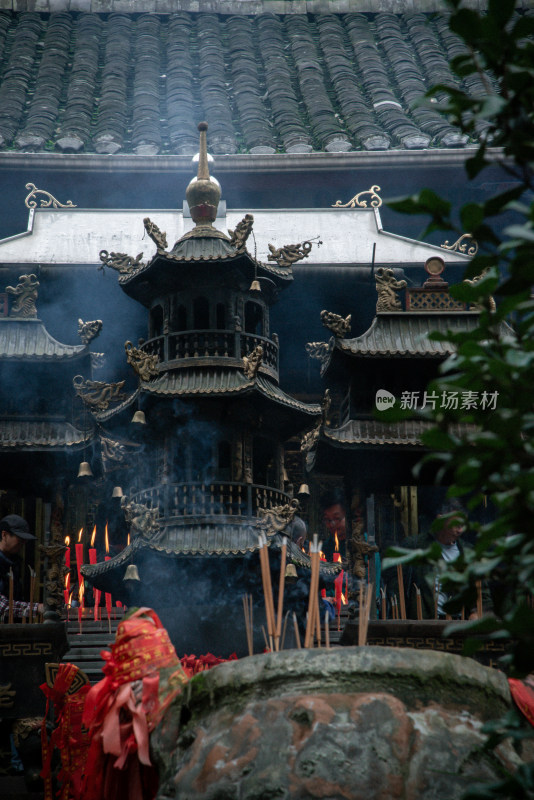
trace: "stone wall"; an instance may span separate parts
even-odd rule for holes
[[[261,14],[269,12],[280,14],[371,12],[386,12],[401,13],[413,11],[426,12],[443,11],[446,7],[444,0],[0,0],[0,9],[21,12],[25,11],[50,12],[62,11],[104,13],[112,12],[133,13],[157,12],[163,15],[180,11],[229,14]],[[466,0],[465,4],[476,9],[487,9],[487,0]],[[517,0],[517,9],[534,8],[534,0]]]

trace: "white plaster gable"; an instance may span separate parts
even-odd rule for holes
[[[446,262],[467,261],[469,256],[383,231],[378,209],[286,209],[228,210],[225,216],[218,217],[215,226],[224,232],[234,228],[247,212],[253,214],[257,256],[262,262],[267,260],[269,242],[276,247],[318,237],[323,243],[321,247],[313,247],[312,253],[304,263],[321,265],[332,264],[338,265],[371,264],[374,243],[376,245],[375,262],[379,264],[422,265],[429,257],[439,255]],[[28,231],[0,240],[0,264],[99,265],[99,251],[126,253],[133,257],[143,252],[145,261],[155,255],[156,247],[144,231],[143,220],[147,215],[166,234],[169,248],[193,225],[193,221],[178,210],[113,210],[36,208],[29,211]],[[254,255],[254,239],[250,237],[246,245]]]

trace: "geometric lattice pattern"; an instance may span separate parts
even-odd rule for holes
[[[78,668],[77,671],[67,691],[67,695],[73,695],[83,686],[89,683],[89,679],[85,672]],[[47,663],[45,666],[46,684],[51,688],[53,687],[58,672],[61,665],[57,663]]]
[[[418,289],[406,289],[406,311],[462,311],[466,309],[466,304],[456,300],[449,295],[448,291],[416,288]]]

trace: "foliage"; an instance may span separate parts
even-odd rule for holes
[[[481,144],[465,164],[469,180],[497,162],[511,177],[512,188],[484,202],[464,205],[459,213],[462,230],[470,232],[479,244],[479,252],[466,269],[466,279],[484,274],[475,284],[462,283],[450,290],[456,298],[481,307],[478,327],[472,333],[442,337],[456,345],[456,354],[443,365],[440,378],[428,389],[439,393],[475,391],[489,402],[486,408],[438,408],[428,416],[437,424],[424,438],[444,482],[453,483],[448,494],[464,498],[469,509],[489,500],[496,509],[495,521],[476,527],[476,545],[443,571],[443,587],[454,595],[448,610],[473,606],[476,582],[483,579],[492,589],[495,615],[469,623],[472,632],[512,641],[503,665],[511,675],[521,676],[534,671],[534,302],[534,204],[532,195],[534,168],[534,15],[516,13],[514,0],[489,0],[486,14],[462,6],[462,0],[451,0],[450,27],[466,45],[463,53],[451,60],[451,69],[458,79],[456,86],[438,85],[428,92],[449,119],[472,137],[477,132]],[[428,189],[391,205],[404,213],[431,215],[428,230],[455,230],[450,205]],[[534,797],[534,769],[526,767],[496,785],[472,788],[469,797]],[[462,89],[462,79],[477,72],[487,92],[481,97],[470,96]],[[425,560],[437,563],[441,555],[431,550],[403,555],[404,562]],[[517,219],[498,236],[494,224],[499,216],[512,211]],[[500,720],[500,736],[517,736],[517,725]],[[490,295],[497,299],[497,311],[490,312]],[[489,738],[490,747],[496,742],[496,727]],[[457,423],[466,426],[460,434]],[[494,410],[490,398],[496,399]]]

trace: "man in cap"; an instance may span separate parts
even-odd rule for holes
[[[27,541],[37,539],[30,531],[28,524],[23,518],[15,514],[10,514],[0,519],[0,618],[4,617],[9,607],[9,572],[13,570],[13,614],[15,618],[28,617],[30,612],[30,603],[22,600],[22,590],[20,576],[20,563],[19,554]],[[42,613],[44,609],[41,603],[33,603],[33,610],[35,614]]]

